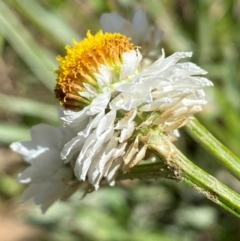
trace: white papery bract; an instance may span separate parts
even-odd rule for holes
[[[97,189],[101,180],[104,176],[108,180],[110,184],[114,184],[114,179],[119,168],[122,168],[123,171],[127,171],[144,158],[147,148],[145,145],[141,145],[136,130],[140,130],[144,126],[159,125],[163,133],[173,140],[179,136],[178,132],[178,128],[186,124],[189,117],[196,112],[201,110],[202,106],[206,104],[205,95],[203,88],[213,84],[207,79],[196,75],[206,74],[206,72],[194,64],[189,62],[185,63],[177,63],[181,58],[191,57],[191,53],[185,52],[178,52],[165,59],[164,53],[161,58],[143,70],[139,68],[140,53],[136,50],[133,58],[133,52],[124,54],[120,76],[122,76],[116,84],[112,82],[111,72],[105,66],[99,66],[100,70],[95,76],[104,93],[98,94],[92,87],[90,96],[97,96],[92,103],[79,112],[67,110],[63,112],[62,119],[67,126],[76,132],[76,136],[64,146],[62,153],[62,157],[67,163],[75,156],[76,160],[75,169],[74,167],[76,177],[80,180],[87,181]],[[143,113],[149,113],[148,118],[144,120]],[[143,123],[137,123],[136,117],[141,119]],[[83,93],[85,97],[88,94]],[[121,113],[120,118],[118,113]]]
[[[113,185],[117,171],[123,164],[123,159],[128,143],[125,141],[130,138],[134,130],[134,124],[133,120],[136,115],[136,110],[132,113],[128,113],[129,115],[117,120],[116,116],[117,112],[116,110],[112,110],[106,113],[107,102],[105,108],[103,104],[100,109],[99,103],[104,96],[109,101],[106,93],[100,95],[88,106],[79,112],[75,112],[67,110],[62,118],[66,125],[76,131],[77,135],[65,145],[62,151],[62,157],[67,164],[74,156],[76,160],[75,168],[74,168],[76,177],[80,180],[84,181],[86,180],[97,189],[102,178],[105,177],[110,184]],[[95,110],[98,109],[98,112],[92,112],[91,109]],[[129,161],[129,162],[134,160],[134,155]]]
[[[169,134],[177,135],[176,129],[186,124],[189,116],[197,112],[202,110],[202,105],[206,105],[205,94],[203,88],[207,86],[212,86],[212,82],[205,78],[196,76],[206,74],[207,72],[191,62],[183,63],[177,63],[181,58],[191,57],[192,53],[190,52],[178,52],[165,59],[164,52],[163,52],[162,57],[148,67],[143,70],[130,81],[117,87],[116,89],[120,94],[110,102],[110,108],[120,110],[120,109],[129,110],[133,108],[138,108],[139,113],[143,112],[158,113],[159,118],[154,120],[150,118],[146,124],[162,125],[164,131]]]
[[[23,201],[33,198],[35,203],[41,206],[42,211],[44,212],[57,200],[64,200],[73,194],[78,189],[79,185],[78,183],[74,182],[74,173],[69,165],[65,165],[60,156],[61,150],[66,140],[70,139],[71,134],[70,130],[66,132],[66,128],[58,128],[43,124],[35,126],[31,129],[31,140],[12,143],[10,147],[14,151],[21,155],[22,157],[30,166],[26,168],[23,172],[18,175],[18,181],[23,184],[28,184],[28,186],[25,190],[23,196]]]
[[[105,13],[101,15],[100,22],[103,31],[108,32],[112,32],[112,33],[116,32],[121,33],[131,38],[134,44],[142,47],[142,51],[147,52],[154,49],[158,45],[163,34],[163,31],[157,29],[153,26],[149,25],[148,18],[147,20],[146,12],[142,9],[137,9],[134,14],[131,23],[118,14],[116,13]]]

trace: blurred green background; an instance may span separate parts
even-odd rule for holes
[[[53,69],[57,68],[56,56],[65,54],[64,45],[72,43],[72,39],[80,40],[89,28],[94,33],[100,29],[99,19],[102,13],[115,11],[130,20],[135,9],[141,7],[147,11],[150,21],[165,32],[158,49],[164,48],[167,56],[176,51],[193,51],[192,61],[208,71],[208,78],[212,80],[215,86],[207,91],[208,106],[198,116],[202,123],[233,152],[240,156],[240,39],[240,1],[236,0],[194,0],[150,0],[135,1],[121,0],[117,1],[83,0],[1,0],[0,5],[0,169],[0,241],[75,241],[79,240],[86,241],[158,241],[201,241],[224,240],[233,241],[240,240],[240,220],[218,207],[184,184],[167,180],[137,181],[126,181],[119,183],[113,188],[107,186],[81,200],[78,194],[65,203],[56,203],[44,216],[32,203],[21,204],[21,194],[24,187],[15,181],[16,175],[25,165],[18,156],[9,150],[8,145],[13,141],[27,139],[29,135],[29,127],[42,122],[58,125],[57,103],[52,92],[55,82]],[[215,159],[199,146],[182,130],[180,140],[176,144],[190,159],[235,190],[240,192],[240,184],[218,164]]]

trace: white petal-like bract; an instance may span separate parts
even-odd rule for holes
[[[35,203],[40,205],[43,212],[45,212],[55,201],[64,199],[72,195],[77,190],[78,186],[76,185],[71,185],[71,181],[74,180],[74,174],[71,168],[65,165],[63,160],[61,158],[60,153],[63,146],[63,136],[65,135],[66,129],[62,128],[58,128],[43,124],[35,126],[31,129],[31,140],[29,141],[16,142],[11,144],[11,149],[21,155],[25,160],[31,164],[31,165],[18,175],[18,180],[20,183],[29,184],[23,195],[23,200],[25,201],[31,198],[34,198]]]

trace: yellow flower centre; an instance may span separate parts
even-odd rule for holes
[[[118,33],[107,33],[103,34],[100,30],[96,35],[92,35],[88,30],[86,38],[79,42],[73,41],[73,46],[66,46],[67,55],[63,57],[59,56],[56,58],[59,62],[59,67],[56,71],[57,75],[57,83],[55,89],[55,94],[59,101],[65,108],[76,109],[82,108],[92,101],[83,97],[78,93],[85,91],[84,82],[92,86],[98,90],[98,85],[94,74],[98,72],[98,67],[102,64],[108,67],[112,71],[120,73],[122,61],[122,54],[131,50],[134,49],[134,46],[127,37]]]

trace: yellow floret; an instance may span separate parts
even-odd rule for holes
[[[83,83],[87,83],[96,88],[98,87],[94,75],[98,70],[99,65],[103,64],[113,70],[120,71],[120,67],[122,62],[122,54],[131,50],[135,47],[134,46],[127,37],[118,33],[107,33],[103,34],[100,30],[96,35],[92,35],[88,30],[86,38],[79,42],[73,41],[73,46],[66,46],[67,55],[63,57],[59,56],[56,58],[59,62],[59,67],[56,71],[57,75],[57,83],[55,89],[55,94],[61,104],[67,108],[78,108],[90,104],[89,100],[82,97],[77,92],[85,90]]]

